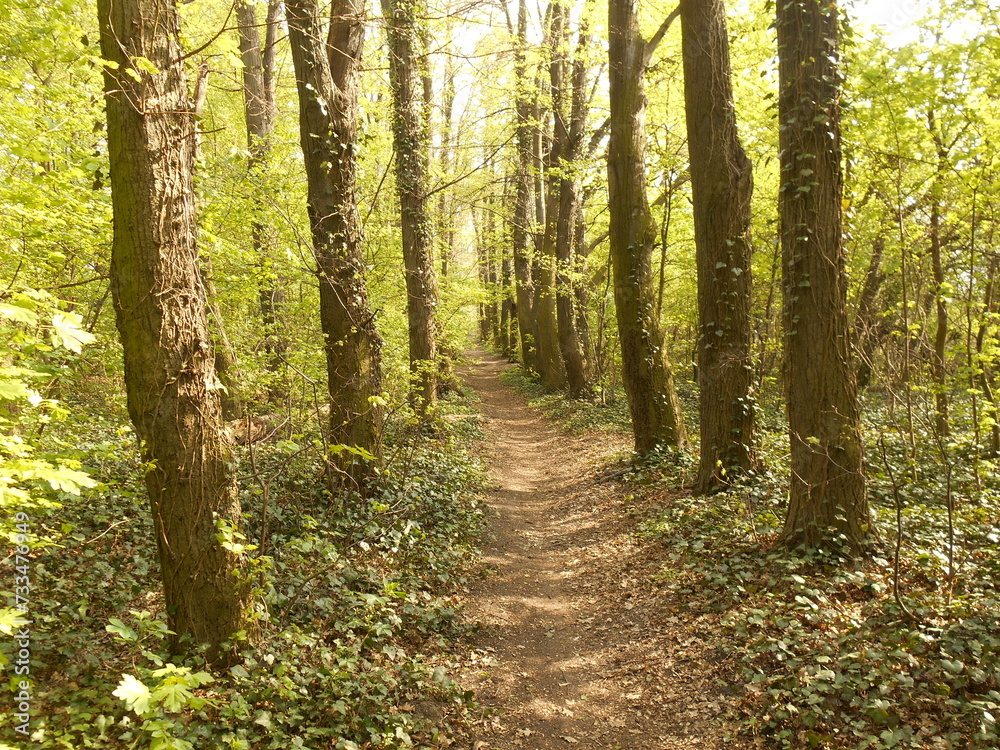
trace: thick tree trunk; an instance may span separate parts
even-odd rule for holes
[[[781,168],[780,210],[784,276],[784,313],[788,375],[788,413],[791,447],[791,483],[788,512],[781,540],[788,546],[824,547],[852,554],[863,550],[872,531],[866,495],[860,424],[846,307],[845,261],[843,248],[838,45],[839,33],[837,4],[828,0],[793,0],[776,4],[779,57],[779,100]]]
[[[206,312],[206,298],[198,261],[193,173],[196,138],[193,105],[188,99],[178,38],[179,24],[173,0],[98,0],[103,58],[117,65],[104,67],[114,222],[111,273],[116,319],[124,351],[128,411],[141,445],[159,555],[169,627],[177,634],[212,644],[214,657],[221,643],[246,627],[246,585],[239,575],[239,558],[224,546],[219,537],[239,529],[240,507],[229,467],[231,460],[224,435],[220,394]],[[147,59],[158,72],[133,69],[135,58]]]
[[[436,401],[438,376],[435,313],[438,302],[438,291],[433,254],[430,219],[427,208],[426,185],[428,130],[419,58],[422,35],[418,26],[418,3],[414,0],[381,0],[388,44],[390,82],[393,96],[393,131],[396,154],[396,176],[402,227],[402,244],[406,279],[410,366],[417,383],[413,395],[414,406],[421,415]]]
[[[513,261],[516,290],[516,308],[522,365],[527,369],[537,371],[536,352],[533,330],[535,296],[532,271],[531,232],[532,181],[531,174],[533,134],[531,122],[532,112],[525,57],[527,21],[526,0],[520,0],[518,19],[518,41],[515,53],[516,129],[517,156],[514,218],[512,227]]]
[[[656,227],[651,214],[646,191],[645,148],[646,143],[645,120],[646,101],[643,79],[646,63],[646,46],[639,34],[636,10],[637,0],[611,0],[609,5],[611,125],[608,162],[611,256],[623,369],[623,380],[631,411],[636,450],[643,454],[659,444],[682,446],[686,444],[686,434],[660,321],[655,315],[656,301],[652,280],[651,257],[656,238]]]
[[[681,0],[688,144],[690,156],[697,261],[699,321],[698,359],[701,449],[699,471],[695,484],[696,492],[709,493],[752,473],[757,469],[754,403],[751,360],[751,201],[753,189],[752,166],[739,140],[733,101],[729,48],[723,0]]]
[[[308,209],[320,288],[320,312],[325,341],[330,402],[330,440],[333,445],[350,447],[333,454],[333,465],[361,487],[373,474],[380,451],[383,415],[378,402],[381,395],[381,341],[368,300],[361,243],[361,231],[356,199],[356,160],[358,80],[364,35],[365,7],[362,0],[334,0],[330,10],[330,24],[325,44],[315,0],[285,0],[299,100],[301,141],[308,185]]]

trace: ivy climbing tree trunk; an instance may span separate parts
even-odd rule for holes
[[[240,506],[229,467],[231,460],[224,435],[219,381],[214,370],[205,291],[199,271],[193,177],[196,142],[194,107],[188,96],[178,39],[179,23],[173,0],[98,0],[102,56],[115,65],[104,67],[114,223],[111,275],[117,325],[123,347],[128,411],[140,442],[157,543],[169,626],[177,635],[212,644],[212,657],[225,658],[220,645],[247,625],[246,589],[238,558],[222,540],[238,532]]]
[[[362,486],[375,470],[380,451],[383,417],[381,403],[381,339],[375,325],[375,314],[369,306],[361,244],[361,231],[356,199],[356,160],[358,80],[364,36],[365,10],[363,0],[333,0],[325,43],[316,0],[285,0],[299,100],[301,140],[308,182],[308,209],[320,288],[320,313],[325,342],[330,402],[330,442],[350,449],[333,454],[335,468]]]
[[[781,174],[780,207],[786,353],[788,372],[788,414],[791,448],[791,480],[788,513],[781,540],[788,546],[824,547],[850,554],[863,551],[871,529],[863,468],[862,443],[846,306],[846,285],[842,219],[842,187],[840,121],[839,23],[837,3],[830,0],[790,0],[777,3]]]
[[[645,119],[646,102],[643,77],[653,45],[645,43],[638,32],[637,0],[610,0],[609,7],[611,124],[608,162],[611,256],[623,370],[623,380],[629,404],[636,450],[643,454],[659,444],[682,447],[686,442],[686,433],[666,349],[664,332],[656,311],[656,300],[652,280],[651,256],[656,239],[656,227],[649,206],[646,190],[645,150],[646,144]]]
[[[681,0],[686,113],[692,187],[697,264],[699,323],[698,358],[701,452],[696,492],[711,493],[756,470],[755,413],[752,390],[751,343],[751,201],[753,189],[752,165],[739,140],[733,101],[729,48],[723,0]]]
[[[424,36],[418,24],[420,16],[419,0],[381,0],[388,45],[390,82],[393,99],[392,125],[396,155],[396,177],[402,225],[402,242],[407,292],[410,366],[417,383],[413,396],[415,409],[421,414],[436,401],[438,380],[435,318],[438,296],[430,222],[427,206],[427,187],[428,123],[420,58]]]

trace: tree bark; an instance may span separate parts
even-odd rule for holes
[[[945,285],[945,272],[942,250],[942,192],[945,173],[948,167],[948,149],[942,139],[937,127],[935,112],[931,110],[928,115],[928,125],[936,145],[937,167],[931,192],[930,239],[930,252],[934,282],[934,295],[936,318],[934,345],[931,370],[934,383],[935,409],[935,431],[940,436],[950,435],[949,402],[947,391],[946,349],[949,332],[948,306]]]
[[[876,308],[876,302],[885,277],[881,267],[885,248],[885,238],[881,234],[875,238],[864,282],[859,296],[854,326],[854,339],[856,343],[857,364],[855,372],[859,391],[869,386],[874,369],[874,360],[875,350],[882,333]]]
[[[576,170],[581,148],[586,115],[586,70],[584,63],[589,37],[586,20],[581,19],[576,55],[572,68],[572,92],[568,123],[565,102],[565,78],[570,66],[566,58],[568,53],[563,53],[562,73],[553,82],[553,95],[555,118],[555,141],[559,140],[558,203],[555,237],[556,261],[556,297],[559,344],[569,392],[573,397],[586,398],[592,394],[584,348],[577,323],[576,292],[572,278],[577,265],[574,255],[574,240],[576,228],[576,218],[580,203]],[[569,46],[568,11],[564,10],[563,35],[559,48],[565,49]]]
[[[406,279],[410,366],[417,383],[412,395],[415,410],[422,415],[436,402],[438,378],[435,314],[438,301],[438,289],[434,263],[430,219],[427,208],[426,185],[428,130],[419,57],[422,35],[418,26],[418,0],[381,0],[388,44],[390,82],[393,98],[393,131],[396,154],[396,176],[402,227],[402,244]]]
[[[848,554],[863,551],[871,532],[864,476],[861,433],[846,308],[846,284],[842,221],[842,185],[840,127],[839,25],[837,4],[829,0],[792,0],[776,4],[779,59],[779,100],[781,171],[780,207],[786,353],[788,372],[788,414],[791,448],[791,480],[789,504],[782,540],[788,546],[823,547]]]
[[[360,60],[364,39],[365,7],[362,0],[336,0],[331,4],[329,29],[325,44],[316,0],[285,0],[299,102],[300,135],[307,175],[308,209],[319,282],[321,326],[324,332],[330,402],[330,443],[349,448],[333,453],[333,466],[362,487],[374,473],[381,446],[383,415],[379,401],[381,394],[381,340],[368,299],[356,196],[357,163],[356,150]]]
[[[738,137],[732,90],[729,48],[723,0],[681,0],[686,112],[695,229],[699,312],[698,375],[700,398],[701,457],[695,488],[698,493],[710,493],[754,472],[757,467],[753,373],[751,363],[751,201],[753,190],[752,166]]]
[[[262,44],[254,5],[246,0],[239,0],[236,9],[242,67],[244,109],[248,147],[250,155],[248,166],[257,183],[265,181],[270,157],[275,109],[273,75],[280,0],[269,0],[265,25],[265,40]],[[262,192],[258,187],[253,197],[253,217],[251,223],[251,237],[258,268],[259,303],[264,327],[264,347],[268,354],[267,369],[275,375],[275,381],[268,390],[272,401],[283,400],[287,388],[279,382],[284,367],[283,359],[289,344],[281,329],[281,320],[285,297],[279,277],[274,268],[274,243],[272,233],[264,219],[265,208]]]
[[[532,179],[531,172],[533,153],[532,109],[525,57],[527,41],[527,19],[526,0],[520,0],[518,18],[518,39],[515,53],[516,119],[516,135],[517,155],[514,217],[512,227],[513,261],[515,282],[516,308],[522,365],[527,369],[537,371],[533,330],[535,296],[532,271],[531,234]]]
[[[568,13],[562,0],[552,0],[548,7],[547,41],[553,127],[552,137],[547,139],[549,147],[544,163],[546,182],[544,220],[539,222],[540,232],[537,268],[539,272],[536,285],[535,322],[538,370],[543,384],[550,390],[560,389],[566,384],[567,378],[560,346],[560,336],[557,307],[557,238],[559,214],[559,184],[558,169],[564,141],[565,121],[562,80],[564,67],[565,48],[564,39]],[[538,124],[540,128],[544,117],[538,116]],[[542,112],[540,100],[538,112]]]
[[[646,190],[645,149],[646,144],[645,121],[646,100],[643,83],[647,46],[639,35],[636,7],[638,0],[611,0],[609,5],[611,125],[608,162],[611,256],[623,369],[623,382],[629,402],[636,451],[645,453],[659,444],[685,446],[686,434],[666,348],[661,322],[655,314],[656,300],[652,280],[651,256],[656,239],[656,227],[650,211]]]
[[[247,625],[247,592],[238,557],[219,540],[240,528],[240,505],[229,467],[231,461],[224,434],[219,382],[214,370],[205,291],[199,271],[193,177],[196,136],[194,110],[187,93],[178,39],[179,23],[173,0],[98,0],[103,58],[118,65],[104,67],[114,224],[111,272],[116,321],[123,347],[128,411],[141,445],[164,588],[168,625],[176,634],[212,644],[212,658],[225,658],[219,646]],[[134,68],[137,57],[147,59],[156,70]]]

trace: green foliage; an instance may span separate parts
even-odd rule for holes
[[[59,401],[47,395],[60,380],[72,377],[72,366],[85,345],[95,340],[92,334],[80,328],[80,316],[60,310],[60,305],[48,294],[32,290],[7,295],[6,302],[0,302],[0,507],[4,512],[0,519],[0,535],[14,541],[16,515],[58,508],[60,499],[68,495],[79,495],[81,491],[97,485],[81,468],[81,463],[66,444],[39,437],[46,428],[65,418],[69,413]],[[33,533],[29,538],[30,544],[43,544],[43,539]]]
[[[725,674],[743,696],[738,717],[747,729],[784,748],[921,748],[934,747],[993,748],[1000,739],[995,720],[1000,699],[1000,623],[995,571],[1000,559],[991,520],[1000,510],[998,486],[978,494],[974,504],[964,503],[956,523],[963,531],[960,582],[949,580],[943,479],[940,474],[922,470],[920,484],[906,487],[905,540],[900,566],[901,608],[893,593],[893,567],[886,551],[863,564],[846,566],[838,559],[789,553],[772,547],[784,518],[784,483],[776,474],[763,474],[754,483],[706,498],[690,498],[669,491],[643,522],[644,533],[661,543],[666,563],[657,585],[706,625],[732,659],[733,669]],[[888,536],[894,516],[887,476],[873,478],[871,493],[879,529]],[[655,491],[665,483],[647,470],[631,479]],[[892,461],[906,454],[896,443]],[[971,478],[956,490],[963,494],[972,485]]]
[[[238,659],[228,669],[208,667],[198,651],[182,660],[170,650],[170,634],[163,614],[152,525],[131,434],[118,428],[119,415],[90,415],[85,439],[77,440],[79,455],[103,483],[99,491],[86,491],[86,503],[69,503],[51,518],[61,530],[33,566],[33,674],[38,684],[34,744],[41,748],[390,748],[431,747],[447,728],[443,721],[460,719],[471,698],[448,677],[447,641],[455,635],[454,589],[463,583],[462,571],[484,516],[474,492],[483,479],[478,463],[467,454],[480,435],[473,404],[463,398],[442,401],[440,420],[426,435],[399,423],[388,438],[389,461],[381,484],[366,499],[352,494],[330,495],[323,480],[322,442],[311,428],[286,440],[241,448],[239,460],[246,539],[220,527],[228,543],[242,545],[258,595],[257,640],[237,642]],[[10,726],[10,705],[0,708],[0,720]],[[70,418],[59,429],[78,430]]]
[[[549,392],[539,383],[528,376],[520,366],[513,366],[504,370],[500,376],[500,381],[517,392],[529,397],[531,405],[541,409],[564,428],[576,434],[581,434],[594,431],[605,432],[627,432],[630,428],[630,419],[627,402],[623,393],[605,394],[605,399],[592,401],[570,398],[566,394]]]

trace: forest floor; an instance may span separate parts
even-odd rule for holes
[[[662,567],[662,552],[635,535],[636,524],[621,486],[614,481],[613,460],[629,448],[628,436],[611,434],[569,435],[497,379],[506,361],[482,352],[472,352],[474,363],[462,369],[463,380],[481,396],[492,482],[488,498],[493,513],[485,540],[480,575],[470,587],[463,616],[467,624],[477,625],[459,682],[475,692],[481,713],[459,746],[475,750],[541,749],[570,747],[645,750],[750,747],[725,720],[731,699],[713,676],[720,653],[697,616],[684,613],[657,595],[654,579]]]

